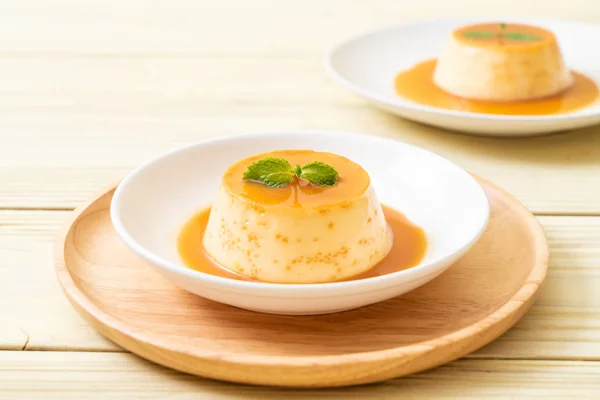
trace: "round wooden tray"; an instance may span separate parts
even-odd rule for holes
[[[498,337],[520,319],[530,307],[546,275],[548,251],[545,235],[537,220],[517,201],[488,182],[482,180],[491,204],[491,219],[487,230],[475,246],[464,258],[435,280],[403,296],[355,310],[320,316],[278,316],[247,311],[207,300],[179,289],[156,273],[124,245],[112,227],[109,207],[115,186],[75,210],[57,241],[55,252],[57,277],[74,308],[104,336],[137,355],[174,369],[206,377],[242,383],[278,386],[307,387],[343,386],[379,381],[412,373],[440,365],[474,351]]]

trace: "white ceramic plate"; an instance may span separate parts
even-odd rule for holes
[[[382,109],[405,118],[433,126],[480,135],[510,136],[536,135],[585,127],[600,122],[600,102],[572,113],[544,116],[516,116],[490,115],[447,110],[418,104],[400,97],[394,92],[393,81],[399,71],[405,70],[422,61],[438,56],[452,31],[460,26],[490,20],[483,18],[457,18],[434,20],[389,27],[359,36],[334,47],[326,57],[326,68],[334,79]],[[550,20],[532,19],[498,18],[506,22],[519,22],[547,28],[555,33],[569,69],[583,73],[600,84],[600,54],[595,50],[600,39],[600,25]]]
[[[140,167],[124,179],[115,192],[111,206],[111,216],[116,231],[128,246],[158,271],[181,288],[209,299],[246,309],[269,313],[292,314],[321,314],[356,308],[398,296],[424,284],[439,275],[470,249],[484,231],[489,219],[489,205],[485,192],[473,177],[458,166],[435,154],[397,141],[352,133],[303,131],[292,132],[253,134],[201,142],[169,153]],[[347,157],[362,165],[371,177],[373,187],[381,202],[400,211],[425,230],[430,245],[421,264],[410,269],[369,279],[321,284],[278,284],[241,281],[218,277],[186,268],[181,261],[176,248],[176,237],[183,225],[194,213],[211,204],[223,174],[230,164],[248,156],[278,149],[308,149],[333,152]]]

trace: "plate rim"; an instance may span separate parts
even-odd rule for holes
[[[429,115],[437,115],[454,118],[467,119],[475,121],[500,122],[512,123],[517,122],[537,123],[560,122],[568,120],[579,120],[596,117],[600,117],[600,99],[596,100],[596,107],[586,108],[568,113],[536,116],[474,113],[476,112],[450,110],[416,103],[401,97],[394,101],[388,101],[378,94],[363,88],[345,78],[333,65],[334,54],[344,46],[365,38],[382,34],[394,30],[432,24],[438,22],[449,23],[447,22],[466,23],[492,19],[534,24],[538,23],[547,24],[558,23],[570,25],[576,25],[596,29],[600,32],[600,25],[582,21],[554,18],[532,18],[509,16],[493,18],[464,16],[466,17],[444,17],[408,21],[403,23],[391,24],[353,35],[332,45],[326,50],[323,62],[324,69],[331,78],[343,87],[372,102],[381,104],[392,108],[423,113]],[[600,90],[600,80],[595,82]]]
[[[74,309],[102,335],[136,355],[172,369],[205,377],[239,383],[286,387],[332,387],[374,382],[409,374],[432,368],[461,357],[489,343],[508,330],[528,311],[536,297],[547,275],[549,255],[548,242],[545,233],[538,220],[520,202],[500,188],[485,179],[479,178],[515,206],[515,210],[532,232],[535,251],[534,265],[518,290],[498,308],[473,324],[441,336],[413,344],[381,350],[322,356],[316,360],[312,357],[250,354],[221,354],[204,350],[200,348],[192,352],[187,352],[168,342],[166,347],[161,342],[160,335],[148,330],[137,330],[125,321],[103,310],[101,306],[95,303],[75,281],[67,264],[65,250],[67,240],[80,217],[107,195],[113,195],[118,183],[112,183],[78,206],[66,219],[54,242],[54,269],[59,284]],[[352,376],[342,379],[333,378],[325,384],[296,381],[292,378],[302,371],[313,371],[315,367],[334,368],[348,364],[367,367],[384,361],[395,362],[379,375],[367,375],[355,383]],[[251,377],[230,376],[222,369],[233,366],[243,369],[260,369]],[[264,373],[265,369],[281,372],[281,368],[295,373],[279,379]],[[424,357],[437,352],[444,357],[433,357],[436,361],[423,364],[417,357]],[[174,360],[177,356],[196,361],[192,366]],[[399,368],[405,368],[404,374],[395,373]],[[461,351],[448,351],[457,345]],[[167,358],[161,353],[168,353]],[[300,316],[290,318],[306,318]]]

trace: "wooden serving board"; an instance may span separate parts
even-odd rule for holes
[[[501,335],[523,316],[531,305],[546,274],[548,262],[548,247],[544,233],[534,216],[513,198],[488,182],[481,180],[491,203],[491,219],[486,232],[466,256],[435,280],[403,296],[355,310],[320,316],[284,316],[261,314],[210,301],[179,289],[156,273],[124,245],[113,229],[110,218],[110,203],[115,187],[110,188],[74,211],[56,243],[55,255],[58,280],[75,309],[103,335],[135,354],[174,369],[206,377],[242,383],[278,386],[307,387],[341,386],[375,382],[432,368],[460,357],[481,347]]]

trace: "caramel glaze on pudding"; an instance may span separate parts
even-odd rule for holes
[[[541,115],[565,113],[587,106],[598,99],[598,88],[592,80],[579,73],[570,71],[565,64],[555,35],[548,30],[533,26],[520,24],[479,24],[462,27],[454,31],[439,58],[423,62],[409,70],[398,74],[395,80],[395,89],[398,94],[417,103],[454,110],[494,114],[519,115]]]
[[[403,254],[392,257],[400,270],[420,262],[424,252],[424,233],[390,209],[385,213],[371,185],[369,176],[363,168],[347,158],[330,153],[307,150],[283,150],[253,156],[233,164],[224,174],[215,199],[209,211],[205,210],[192,218],[179,237],[179,252],[185,264],[192,268],[219,275],[272,283],[321,283],[352,279],[371,270],[388,256],[403,248]],[[285,159],[293,166],[319,161],[329,165],[337,171],[339,178],[333,186],[320,186],[294,176],[291,182],[283,187],[271,188],[261,183],[242,179],[244,172],[250,164],[268,157]],[[407,242],[392,246],[396,234]],[[386,216],[392,216],[397,232],[393,230]]]
[[[393,234],[393,243],[389,254],[372,268],[363,273],[340,280],[344,281],[370,278],[408,269],[420,263],[424,256],[427,246],[426,236],[423,230],[412,223],[402,213],[382,205],[383,212]],[[207,208],[194,215],[185,225],[179,235],[178,244],[178,249],[180,256],[187,267],[205,273],[226,278],[248,281],[261,281],[226,269],[215,262],[206,252],[202,243],[211,209]]]

